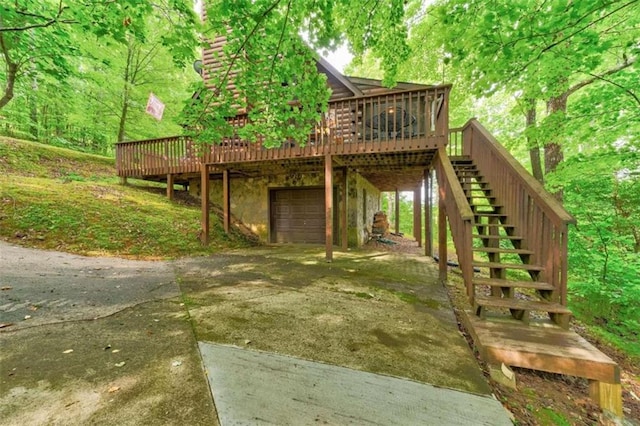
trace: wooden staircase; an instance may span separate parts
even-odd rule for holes
[[[462,321],[482,359],[489,364],[513,366],[582,377],[590,379],[589,394],[603,408],[622,416],[622,394],[619,368],[616,363],[568,327],[571,314],[567,307],[568,253],[568,225],[576,221],[552,195],[545,190],[477,120],[472,119],[462,128],[452,130],[446,150],[441,147],[434,159],[434,167],[438,181],[438,245],[440,278],[447,281],[447,230],[451,232],[466,292],[472,309],[463,311]]]
[[[491,185],[469,156],[457,156],[451,158],[451,163],[473,213],[473,231],[472,238],[473,268],[479,268],[485,277],[474,276],[472,282],[475,295],[473,305],[475,313],[483,319],[488,315],[509,312],[512,317],[527,323],[531,320],[532,312],[537,312],[537,318],[542,314],[564,328],[568,327],[571,312],[560,300],[554,286],[543,279],[545,270],[544,266],[536,262],[536,253],[528,248],[526,239],[512,222],[495,195]]]

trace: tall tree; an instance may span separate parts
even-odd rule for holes
[[[430,30],[435,43],[444,46],[456,70],[464,75],[477,95],[488,94],[505,87],[514,92],[519,91],[523,99],[544,101],[547,107],[546,130],[538,135],[543,141],[545,173],[554,171],[564,158],[563,148],[559,138],[565,125],[569,98],[595,83],[609,83],[615,86],[619,96],[635,99],[637,87],[616,83],[612,79],[621,75],[640,75],[638,65],[640,30],[640,0],[621,1],[601,0],[586,2],[528,0],[504,1],[488,3],[480,0],[444,0],[431,7]]]
[[[121,0],[117,2],[107,2],[100,0],[42,0],[35,2],[31,0],[17,0],[0,6],[0,57],[5,69],[4,88],[0,101],[0,110],[13,99],[17,81],[28,73],[53,73],[59,79],[65,79],[74,71],[69,62],[69,58],[78,54],[78,50],[73,42],[72,31],[79,31],[99,37],[107,37],[123,43],[130,37],[139,40],[144,40],[147,33],[146,18],[151,15],[164,16],[170,24],[167,33],[163,35],[162,43],[170,48],[176,62],[181,63],[192,58],[195,44],[195,30],[196,22],[190,0]]]
[[[367,50],[380,59],[387,83],[392,85],[399,64],[408,56],[405,1],[337,0],[320,1],[302,0],[270,0],[236,1],[213,0],[205,2],[207,18],[203,35],[210,39],[224,34],[228,40],[224,51],[222,72],[217,72],[212,82],[215,90],[203,93],[203,97],[188,109],[187,120],[206,140],[220,140],[220,136],[231,131],[223,119],[238,108],[248,110],[251,123],[242,129],[244,139],[254,140],[261,134],[270,144],[291,137],[303,140],[326,107],[329,95],[324,76],[317,74],[314,50],[332,49],[345,39],[353,53],[360,54]],[[227,90],[229,79],[233,74],[237,93]],[[295,98],[296,104],[290,105]]]

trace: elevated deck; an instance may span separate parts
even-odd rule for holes
[[[228,120],[234,133],[220,140],[209,143],[197,143],[183,136],[117,143],[116,148],[117,170],[119,177],[132,177],[165,182],[170,174],[177,183],[182,175],[198,175],[202,164],[208,165],[212,171],[217,169],[246,174],[267,174],[289,168],[298,170],[311,169],[322,170],[325,156],[332,156],[336,165],[368,168],[377,175],[385,172],[394,181],[391,189],[402,187],[407,179],[396,179],[414,165],[422,169],[411,173],[409,188],[415,187],[438,148],[446,146],[449,137],[448,120],[448,85],[419,90],[389,91],[382,95],[363,96],[330,102],[327,113],[323,114],[306,141],[300,142],[289,140],[283,141],[274,148],[267,148],[273,141],[260,140],[252,144],[237,137],[238,130],[248,123],[248,115],[240,115]]]

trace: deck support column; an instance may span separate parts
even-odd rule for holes
[[[395,233],[398,234],[400,233],[400,202],[399,191],[396,187],[395,194],[395,225],[394,223],[395,229]]]
[[[438,216],[438,237],[439,269],[439,277],[442,282],[446,282],[447,278],[447,220],[445,207],[444,192],[443,188],[439,185],[440,189],[439,193]]]
[[[201,233],[200,238],[203,245],[208,245],[209,241],[210,226],[209,203],[209,193],[210,185],[208,167],[205,163],[200,165],[201,173],[201,183],[200,187],[201,197]]]
[[[413,200],[413,233],[414,237],[417,241],[418,247],[422,247],[422,217],[421,210],[422,204],[421,200],[422,184],[418,188],[414,189]]]
[[[597,403],[601,409],[606,410],[621,418],[623,417],[622,391],[620,383],[607,383],[595,380],[589,380],[589,393],[592,400]]]
[[[174,197],[174,175],[170,173],[168,174],[167,175],[167,198],[172,201],[173,201]]]
[[[428,168],[424,171],[425,193],[425,198],[424,202],[425,206],[424,218],[425,224],[425,243],[424,241],[425,256],[433,256],[433,240],[432,217],[432,185],[431,172]]]
[[[348,172],[346,166],[343,170],[342,177],[343,179],[341,187],[342,204],[340,214],[340,219],[341,241],[342,250],[346,252],[348,249],[348,230],[347,226],[348,218],[347,214],[348,210],[348,187],[347,178]]]
[[[327,262],[331,262],[333,259],[333,175],[332,156],[328,153],[325,157],[325,220],[326,224],[325,228],[326,234],[325,244],[326,252],[326,258]]]
[[[223,224],[225,233],[229,235],[230,229],[230,185],[229,172],[226,168],[223,172]]]

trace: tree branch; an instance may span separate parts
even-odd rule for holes
[[[640,107],[640,98],[632,90],[625,87],[613,81],[604,77],[611,75],[620,71],[628,67],[637,62],[637,58],[629,62],[624,63],[619,66],[609,70],[599,75],[594,74],[586,72],[586,74],[591,76],[592,78],[588,79],[573,86],[566,92],[567,96],[572,94],[583,87],[593,83],[596,81],[603,81],[611,84],[621,89],[635,100],[636,104],[637,102]]]
[[[57,13],[55,17],[49,18],[46,22],[40,23],[35,23],[22,26],[6,27],[0,27],[0,32],[14,32],[25,31],[30,29],[39,28],[45,28],[53,25],[58,23],[63,24],[77,24],[79,21],[68,19],[61,19],[62,16],[65,10],[68,9],[68,6],[63,6],[62,1],[59,2]],[[21,11],[17,11],[18,14],[39,19],[48,19],[43,16]]]

